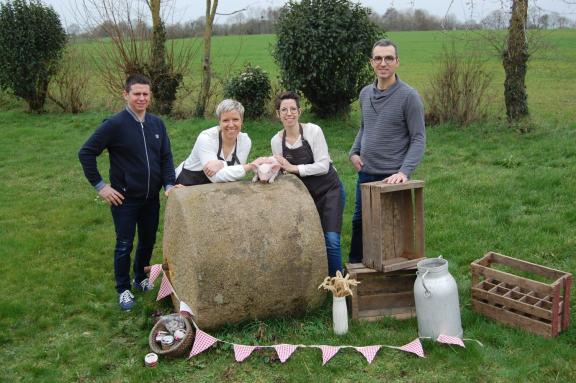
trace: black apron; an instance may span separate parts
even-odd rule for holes
[[[196,185],[207,184],[211,183],[210,179],[206,175],[203,170],[197,171],[193,171],[183,168],[181,172],[176,180],[176,184],[180,184],[186,186],[191,186]],[[236,164],[241,164],[237,157],[236,150],[237,152],[237,140],[235,146],[231,161],[226,161],[228,166],[232,166]],[[219,146],[217,154],[217,160],[224,161],[220,154],[222,147],[222,141],[221,132],[219,132]]]
[[[328,173],[323,175],[316,175],[301,177],[297,175],[307,188],[313,199],[319,214],[323,230],[323,232],[341,232],[342,217],[343,209],[340,191],[340,182],[337,173],[331,163]],[[300,123],[300,133],[302,141],[302,146],[298,148],[292,149],[287,148],[285,141],[286,132],[284,131],[282,135],[282,153],[284,158],[294,165],[300,165],[311,164],[315,162],[312,150],[309,144],[304,138],[302,125]]]

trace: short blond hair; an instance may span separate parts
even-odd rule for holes
[[[220,119],[220,116],[224,113],[232,111],[237,111],[240,115],[243,120],[245,110],[242,104],[239,102],[235,100],[231,99],[226,99],[222,101],[218,104],[218,105],[215,112],[217,118]]]

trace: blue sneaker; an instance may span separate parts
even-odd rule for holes
[[[139,283],[136,283],[135,279],[133,282],[133,287],[137,290],[141,292],[145,292],[149,291],[153,289],[153,285],[150,282],[148,278],[146,278]]]
[[[131,292],[130,290],[126,290],[120,294],[119,295],[119,304],[122,310],[125,311],[130,311],[131,309],[135,304],[134,296]]]

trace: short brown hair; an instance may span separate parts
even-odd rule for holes
[[[124,90],[128,93],[130,92],[131,86],[135,84],[139,84],[151,86],[151,82],[149,78],[147,76],[137,73],[136,74],[132,74],[128,76],[125,83]]]
[[[296,92],[292,91],[285,91],[279,94],[278,94],[275,100],[275,109],[279,111],[281,103],[283,100],[291,99],[295,100],[297,107],[300,108],[300,97]]]
[[[397,46],[392,40],[388,39],[382,39],[373,44],[372,53],[373,54],[374,49],[379,46],[383,46],[383,47],[387,46],[391,46],[394,48],[395,52],[395,56],[398,57],[398,50]]]

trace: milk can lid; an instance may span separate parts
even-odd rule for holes
[[[429,258],[419,261],[417,264],[418,271],[422,273],[428,271],[429,273],[433,273],[442,272],[448,269],[448,261],[439,256],[438,258]]]

